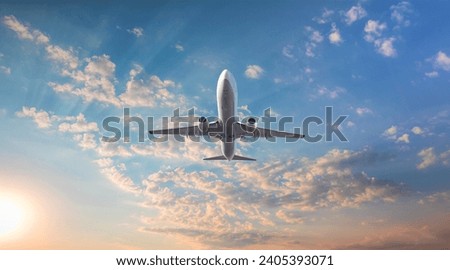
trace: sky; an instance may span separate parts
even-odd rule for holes
[[[0,229],[0,249],[435,249],[450,248],[450,36],[449,1],[368,1],[235,1],[225,4],[221,1],[134,1],[125,3],[100,1],[0,1],[0,195],[0,216],[4,225]],[[346,119],[337,127],[348,141],[341,141],[334,133],[331,140],[286,142],[282,140],[249,142],[237,141],[237,154],[257,158],[256,162],[202,161],[203,157],[220,155],[220,143],[169,140],[165,143],[138,139],[140,127],[135,123],[124,126],[124,108],[129,108],[131,115],[145,119],[144,135],[148,130],[147,119],[152,117],[156,126],[161,126],[161,117],[171,117],[178,107],[181,115],[187,115],[190,108],[195,108],[196,115],[217,117],[216,86],[218,77],[224,68],[230,70],[236,79],[239,94],[238,115],[262,117],[267,107],[278,120],[284,115],[294,118],[285,129],[303,128],[303,120],[309,117],[325,119],[326,107],[332,107],[332,123],[342,116]],[[111,124],[123,132],[130,127],[130,136],[115,142],[102,142],[102,136],[112,136],[102,123],[107,117],[119,117],[120,123]],[[324,135],[329,126],[311,122],[308,135]]]

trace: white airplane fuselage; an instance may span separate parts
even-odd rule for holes
[[[222,152],[228,161],[232,160],[235,154],[235,138],[233,130],[234,123],[238,121],[237,113],[237,97],[238,93],[236,83],[234,78],[232,74],[228,70],[224,70],[221,74],[218,80],[217,87],[217,95],[218,115],[221,122],[222,120],[224,131],[224,138],[222,138]]]

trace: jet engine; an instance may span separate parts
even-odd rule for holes
[[[209,126],[209,122],[207,118],[203,116],[198,119],[199,123],[199,129],[203,132],[201,133],[206,133],[208,130]]]
[[[247,131],[252,132],[256,129],[257,125],[257,119],[253,117],[249,117],[248,119],[247,117],[245,124],[247,127]]]

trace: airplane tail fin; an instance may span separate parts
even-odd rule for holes
[[[246,157],[235,155],[234,156],[232,160],[236,160],[251,161],[256,161],[256,159]],[[222,156],[218,156],[207,158],[202,159],[208,161],[215,160],[227,160],[225,156],[221,155]]]

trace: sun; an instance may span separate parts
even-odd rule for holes
[[[12,235],[21,230],[25,222],[26,217],[26,213],[23,204],[17,199],[10,196],[2,196],[0,193],[0,238],[7,237]]]

